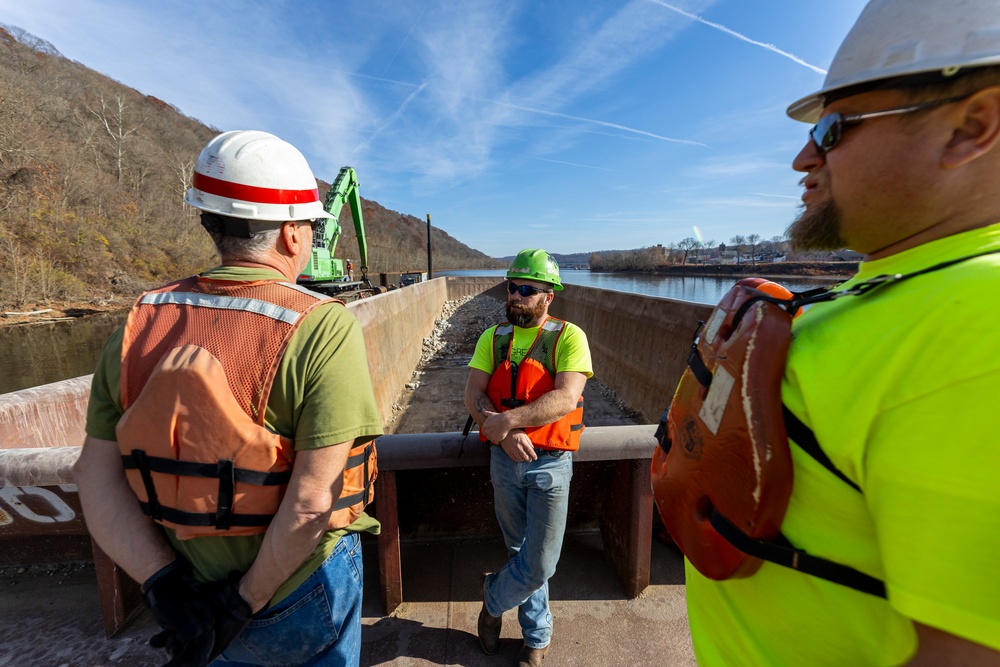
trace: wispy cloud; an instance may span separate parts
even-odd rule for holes
[[[701,175],[712,178],[719,177],[734,177],[776,170],[788,173],[790,168],[789,163],[767,159],[759,159],[747,156],[731,156],[724,159],[713,160],[697,166],[697,172]]]
[[[549,116],[573,120],[620,130],[625,132],[637,134],[668,142],[700,146],[707,148],[706,144],[690,140],[680,139],[668,137],[615,123],[593,119],[585,118],[557,112],[531,108],[497,101],[496,104],[518,110]]]
[[[801,197],[795,196],[774,194],[757,192],[751,192],[747,194],[749,194],[758,196],[769,197],[784,199],[788,199],[798,201]]]
[[[541,161],[570,166],[605,171],[614,171],[609,168],[591,165],[580,164],[571,162],[539,157],[534,157],[534,159]]]
[[[685,11],[661,0],[649,0],[647,1],[662,6],[686,17],[708,26],[714,28],[751,44],[758,46],[787,58],[820,74],[826,75],[827,71],[819,67],[813,65],[795,55],[780,49],[776,45],[758,41],[720,24],[709,21],[697,15]]]

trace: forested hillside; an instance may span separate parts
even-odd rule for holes
[[[138,92],[64,57],[51,45],[11,26],[0,26],[0,305],[11,306],[62,299],[98,299],[133,295],[140,289],[210,267],[216,260],[213,246],[201,227],[195,210],[183,203],[197,153],[219,130],[188,117],[167,102]],[[426,266],[426,222],[415,217],[390,211],[373,201],[363,201],[371,272],[419,269]],[[501,265],[436,228],[432,231],[435,269],[483,267]],[[340,224],[346,229],[337,249],[337,257],[358,259],[349,207],[344,207]]]

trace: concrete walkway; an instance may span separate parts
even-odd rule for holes
[[[617,578],[602,549],[599,534],[569,534],[566,540],[558,572],[550,583],[556,634],[545,667],[573,666],[696,665],[690,643],[684,596],[682,560],[676,551],[653,540],[651,586],[636,600],[625,599]],[[503,565],[504,547],[499,540],[471,542],[446,541],[402,544],[404,603],[391,617],[382,617],[378,598],[375,544],[365,541],[366,577],[361,664],[367,666],[463,665],[468,667],[514,665],[521,643],[515,612],[507,612],[499,651],[490,657],[482,652],[476,636],[476,620],[480,609],[479,574]],[[166,663],[166,655],[145,645],[157,628],[144,610],[121,635],[108,641],[103,635],[93,566],[79,563],[59,566],[0,567],[0,666],[89,667],[110,666],[149,667]]]

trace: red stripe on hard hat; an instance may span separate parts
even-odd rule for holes
[[[276,189],[245,185],[221,180],[201,174],[195,173],[193,177],[193,187],[212,195],[265,204],[295,204],[315,202],[319,201],[318,189],[294,190]]]

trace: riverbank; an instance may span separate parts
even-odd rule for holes
[[[848,279],[857,272],[858,262],[842,261],[844,262],[769,262],[736,264],[693,264],[661,266],[649,272],[655,275],[677,276],[728,277],[738,278],[745,277],[785,278],[794,277],[828,277],[836,279]]]
[[[89,316],[119,312],[124,315],[134,302],[135,297],[116,297],[111,299],[96,299],[88,301],[51,301],[43,303],[29,303],[17,308],[6,308],[0,311],[0,328],[36,325],[76,319]]]

